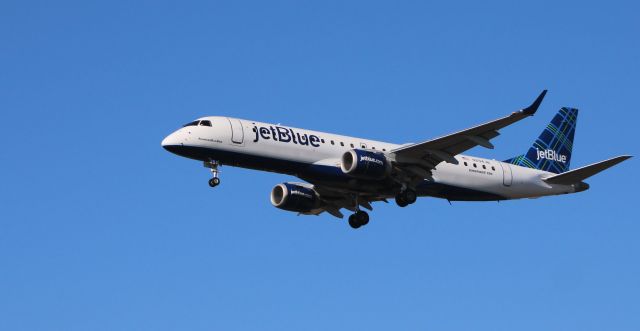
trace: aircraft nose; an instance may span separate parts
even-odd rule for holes
[[[184,157],[200,160],[205,160],[209,157],[201,147],[191,144],[189,137],[183,130],[179,130],[169,135],[162,140],[161,145],[163,148],[171,153]]]
[[[172,147],[178,146],[181,145],[181,144],[175,132],[162,139],[161,146],[167,150],[171,151]]]

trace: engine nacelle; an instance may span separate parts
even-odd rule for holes
[[[391,163],[389,162],[384,154],[365,150],[352,149],[344,153],[341,158],[341,169],[344,173],[357,178],[370,179],[381,179],[387,176],[391,173]]]
[[[282,183],[284,184],[279,184],[274,187],[271,192],[271,203],[276,207],[284,210],[298,212],[308,212],[318,207],[320,201],[318,198],[316,193],[313,189],[290,183]]]

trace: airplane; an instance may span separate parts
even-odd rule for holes
[[[215,187],[220,184],[219,170],[222,165],[246,168],[295,176],[306,182],[287,182],[275,185],[270,194],[271,203],[277,208],[305,215],[318,215],[324,212],[343,219],[342,209],[352,211],[347,223],[356,230],[369,223],[369,215],[364,209],[372,211],[371,203],[393,199],[401,208],[415,203],[418,197],[434,197],[454,201],[498,201],[575,193],[587,190],[589,186],[583,180],[632,157],[623,155],[569,171],[578,113],[578,108],[562,107],[525,153],[503,161],[460,154],[477,146],[493,149],[494,145],[489,141],[499,135],[499,130],[535,114],[547,92],[545,89],[530,106],[504,117],[474,127],[420,143],[396,144],[229,117],[219,116],[203,117],[188,123],[162,140],[161,147],[180,156],[201,161],[213,173],[208,185]]]

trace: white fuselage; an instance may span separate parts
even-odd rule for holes
[[[200,160],[215,159],[229,165],[295,175],[308,180],[310,175],[301,175],[307,168],[322,167],[324,173],[340,169],[341,155],[352,149],[373,150],[387,154],[403,145],[289,127],[233,118],[212,116],[199,119],[211,121],[211,126],[186,126],[177,130],[163,140],[162,145],[170,150],[167,146],[172,146],[177,150],[173,153]],[[432,171],[430,179],[426,181],[439,187],[437,192],[445,192],[443,188],[463,194],[467,192],[481,192],[497,197],[477,200],[496,200],[526,198],[572,193],[577,190],[571,185],[550,185],[541,179],[554,174],[545,171],[517,166],[499,161],[464,155],[456,155],[457,164],[442,162]],[[448,193],[432,194],[446,199]]]

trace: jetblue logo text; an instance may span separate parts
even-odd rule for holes
[[[543,150],[536,149],[537,153],[537,160],[544,159],[555,161],[563,163],[566,163],[567,157],[564,155],[562,155],[551,149]]]
[[[308,199],[312,199],[314,197],[310,194],[306,193],[299,190],[292,190],[291,193],[291,195],[297,195],[302,196]]]
[[[253,131],[256,133],[253,142],[258,142],[260,139],[265,140],[271,140],[287,143],[291,142],[295,144],[308,146],[309,145],[316,147],[320,147],[320,138],[315,135],[301,134],[291,129],[276,126],[276,127],[271,126],[267,127],[260,127],[254,126]]]
[[[372,157],[366,156],[361,156],[360,159],[361,162],[371,162],[375,163],[379,165],[383,165],[383,161]]]

